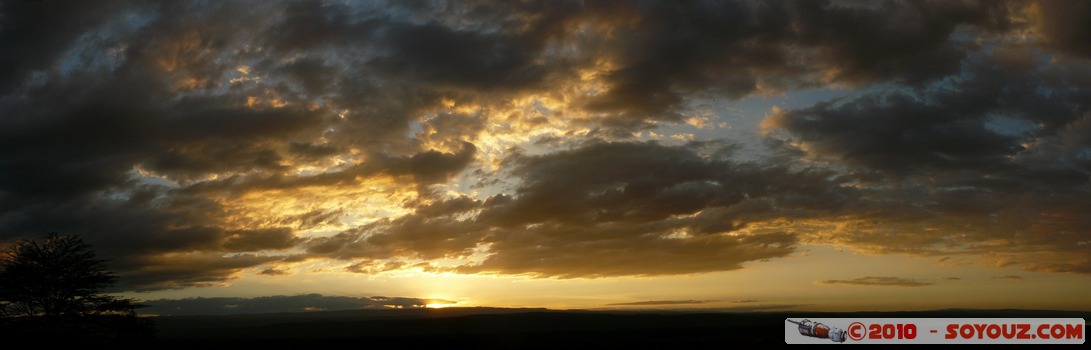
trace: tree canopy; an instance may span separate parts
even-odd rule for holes
[[[105,260],[97,259],[91,246],[77,236],[51,233],[42,241],[20,240],[0,253],[0,317],[8,331],[57,334],[79,338],[111,339],[151,333],[148,325],[137,317],[135,311],[139,306],[131,300],[103,294],[104,290],[116,283],[117,277],[107,270]]]

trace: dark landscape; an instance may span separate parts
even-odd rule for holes
[[[162,316],[154,318],[158,329],[158,345],[168,348],[189,348],[206,345],[275,348],[303,348],[322,345],[347,345],[365,348],[425,347],[502,349],[547,348],[610,348],[644,346],[655,348],[731,348],[741,344],[768,345],[784,344],[783,324],[786,318],[1020,318],[1088,318],[1089,312],[1026,310],[945,310],[910,312],[856,312],[850,313],[798,312],[731,313],[712,311],[600,311],[488,308],[448,308],[436,309],[362,310],[217,316]]]

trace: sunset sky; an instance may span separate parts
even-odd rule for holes
[[[505,1],[279,2],[5,1],[0,4],[0,241],[34,238],[53,232],[80,234],[120,278],[115,292],[142,300],[195,298],[248,298],[310,294],[395,305],[640,309],[809,310],[847,311],[988,308],[1091,310],[1091,97],[1091,1],[663,1]]]

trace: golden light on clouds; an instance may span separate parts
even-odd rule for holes
[[[313,234],[328,234],[388,217],[404,215],[410,211],[405,208],[406,203],[416,197],[416,193],[397,186],[397,179],[383,178],[372,178],[351,188],[311,187],[297,188],[290,190],[269,190],[249,192],[239,196],[226,196],[219,200],[227,216],[224,222],[236,228],[253,227],[288,226],[297,228],[297,235],[306,237]]]
[[[111,260],[127,290],[177,298],[206,294],[258,296],[264,293],[350,295],[369,306],[432,307],[473,305],[596,307],[607,305],[736,308],[735,300],[754,300],[763,307],[833,309],[847,305],[822,301],[822,296],[866,300],[869,308],[905,296],[893,309],[1000,305],[1022,292],[1044,293],[1063,308],[1088,308],[1087,303],[1043,288],[1080,286],[1091,273],[1091,218],[1082,208],[1091,207],[1091,96],[1089,5],[1065,1],[965,1],[928,4],[831,2],[448,3],[436,4],[299,2],[203,3],[117,4],[109,11],[59,9],[50,17],[10,10],[0,33],[36,33],[1,37],[0,77],[0,243],[54,230],[83,234]],[[967,295],[998,289],[1004,294],[978,303]]]

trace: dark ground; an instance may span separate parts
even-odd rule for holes
[[[179,348],[222,347],[306,349],[334,345],[365,349],[387,348],[556,349],[588,348],[605,349],[631,347],[694,349],[699,348],[735,348],[743,345],[784,344],[784,323],[786,318],[842,318],[846,317],[905,318],[979,318],[983,317],[1028,318],[1036,317],[1089,318],[1091,312],[1008,310],[948,310],[917,312],[866,312],[844,313],[801,312],[751,313],[643,311],[555,311],[539,309],[449,308],[445,309],[369,310],[221,316],[167,316],[154,318],[158,331],[157,348]]]

